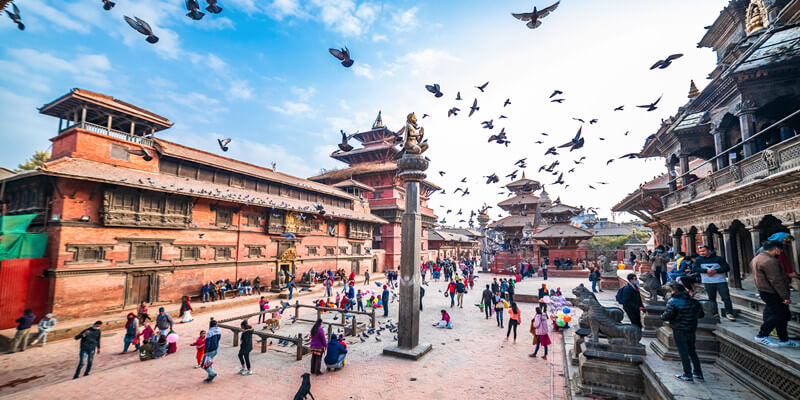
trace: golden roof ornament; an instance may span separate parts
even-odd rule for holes
[[[763,0],[751,0],[747,8],[745,18],[745,31],[748,35],[758,30],[766,28],[768,24],[768,17],[767,10],[764,4]]]
[[[400,159],[405,153],[414,154],[420,154],[426,151],[428,148],[427,140],[423,140],[424,134],[424,128],[417,125],[417,120],[415,114],[413,113],[408,114],[406,124],[398,133],[401,134],[404,132],[405,138],[403,149],[395,155],[395,159]]]
[[[699,96],[700,92],[697,87],[694,81],[692,79],[690,83],[690,88],[688,96],[688,98],[693,99]]]
[[[521,179],[523,180],[527,179],[525,173],[525,171],[523,170]]]
[[[385,127],[382,120],[381,112],[379,109],[379,112],[373,124],[372,129],[376,129],[383,128]]]

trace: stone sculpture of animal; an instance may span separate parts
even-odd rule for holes
[[[630,346],[638,346],[641,339],[641,328],[630,324],[622,324],[612,319],[606,312],[604,307],[593,297],[586,297],[578,303],[578,307],[585,312],[581,317],[581,323],[586,323],[591,331],[591,335],[590,342],[598,343],[599,339],[599,333],[601,332],[612,340],[616,338],[623,338],[626,344]]]
[[[587,298],[591,298],[597,301],[595,294],[593,293],[587,288],[583,284],[579,284],[578,286],[574,288],[572,292],[576,297],[579,302]],[[621,322],[624,317],[624,312],[621,308],[617,307],[603,307],[605,312],[613,321],[617,322]],[[589,328],[588,324],[579,323],[579,326],[583,328]]]
[[[658,301],[658,296],[665,297],[667,293],[667,288],[662,286],[658,277],[649,272],[646,272],[640,276],[641,279],[644,283],[643,287],[649,294],[649,301]]]

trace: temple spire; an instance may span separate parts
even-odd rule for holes
[[[522,178],[520,179],[527,179],[525,173],[524,169],[522,173]]]
[[[700,93],[696,85],[693,80],[691,80],[690,85],[690,90],[688,96],[691,99],[698,97]]]
[[[372,129],[378,129],[383,128],[385,127],[382,120],[381,112],[379,109],[379,112],[373,124]]]

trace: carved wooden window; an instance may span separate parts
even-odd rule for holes
[[[200,246],[181,246],[180,249],[181,249],[180,258],[182,260],[196,260],[200,259],[201,255],[201,251]]]
[[[233,210],[229,208],[221,207],[216,207],[216,214],[215,225],[220,226],[229,226],[233,225]]]
[[[28,179],[21,183],[17,182],[9,182],[5,190],[5,200],[7,204],[6,212],[10,214],[44,213],[49,195],[49,190],[52,186],[46,180],[33,178],[34,179]],[[41,216],[34,220],[35,221],[39,220]]]
[[[179,197],[168,197],[166,203],[166,210],[167,214],[175,214],[182,215],[187,212],[188,203],[185,198]]]
[[[161,213],[165,199],[164,195],[160,193],[149,192],[142,194],[140,211],[150,213]]]
[[[215,260],[224,260],[231,259],[234,257],[232,256],[233,250],[233,246],[216,246],[218,247],[214,247],[215,255]]]
[[[340,246],[339,249],[339,254],[342,255],[348,255],[348,247],[346,246]]]
[[[129,211],[137,211],[138,207],[138,202],[139,196],[137,192],[133,190],[119,190],[114,193],[113,200],[111,206],[112,210]]]
[[[131,245],[129,259],[131,263],[149,263],[160,261],[161,247],[158,242],[133,242]]]
[[[267,232],[270,234],[280,234],[284,233],[284,211],[272,210],[269,212],[268,221]]]
[[[358,243],[351,242],[352,254],[355,255],[361,255],[362,244]]]
[[[306,246],[307,250],[307,254],[310,256],[317,256],[318,254],[318,250],[319,246]]]
[[[159,168],[161,173],[166,174],[177,176],[178,174],[178,161],[162,158],[159,161]]]
[[[245,215],[245,226],[252,227],[256,227],[260,226],[260,216],[252,214],[247,214],[249,215]]]
[[[333,246],[326,246],[325,248],[326,252],[326,256],[334,256],[335,254],[335,247]]]
[[[108,261],[106,258],[106,252],[111,250],[112,245],[84,244],[66,244],[66,250],[73,253],[73,259],[65,261],[65,264],[81,264],[98,263]]]
[[[371,239],[372,231],[371,224],[365,222],[351,221],[348,226],[348,238],[353,239]]]
[[[247,257],[252,258],[260,258],[264,257],[263,251],[265,247],[264,245],[246,245],[247,251]]]
[[[230,185],[230,186],[237,187],[243,187],[243,176],[236,174],[235,174],[231,176]]]

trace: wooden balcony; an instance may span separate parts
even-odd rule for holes
[[[153,139],[149,137],[134,135],[114,129],[110,129],[105,126],[94,124],[89,122],[81,121],[79,123],[62,128],[59,132],[59,134],[75,128],[82,129],[92,132],[101,134],[149,147],[152,147],[154,143]]]

